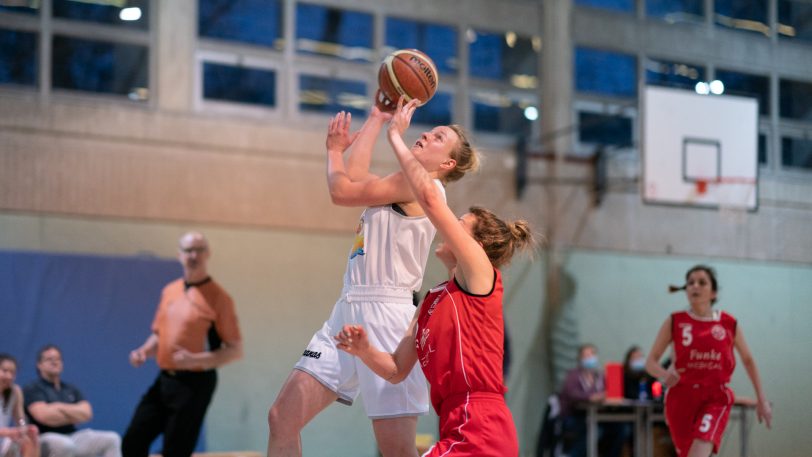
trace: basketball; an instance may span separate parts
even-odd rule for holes
[[[383,111],[391,111],[395,109],[398,100],[402,95],[406,102],[415,99],[419,100],[419,105],[423,105],[430,100],[435,93],[439,82],[439,76],[435,64],[429,56],[416,49],[401,49],[393,52],[384,59],[379,69],[378,76],[379,91],[376,97],[376,105]]]

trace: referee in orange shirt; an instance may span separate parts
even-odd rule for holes
[[[240,358],[243,354],[241,336],[233,301],[226,291],[208,275],[207,264],[210,254],[207,240],[200,232],[188,232],[181,237],[178,257],[185,275],[164,287],[159,305],[153,321],[151,334],[142,345],[131,352],[129,358],[132,365],[139,368],[149,357],[155,357],[161,370],[156,380],[142,398],[134,413],[122,442],[123,457],[147,457],[152,442],[163,432],[163,457],[189,457],[194,450],[206,411],[213,395],[217,381],[216,368]]]

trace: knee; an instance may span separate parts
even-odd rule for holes
[[[122,444],[121,442],[121,438],[119,434],[115,432],[107,432],[106,435],[107,447],[110,449],[120,449]]]
[[[276,404],[269,409],[268,416],[269,435],[271,439],[278,439],[287,437],[291,435],[298,434],[298,430],[296,424],[285,415]]]
[[[41,445],[41,453],[43,457],[75,457],[77,453],[77,448],[75,443],[66,436],[53,437],[43,436],[40,441]]]

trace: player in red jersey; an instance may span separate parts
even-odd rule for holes
[[[519,455],[518,442],[512,416],[504,400],[505,389],[502,373],[504,331],[502,301],[503,287],[499,267],[507,263],[517,249],[531,247],[534,243],[528,224],[523,221],[506,223],[487,210],[475,206],[458,220],[432,184],[428,174],[400,137],[407,127],[416,106],[413,101],[404,106],[401,100],[389,127],[389,139],[415,196],[442,237],[435,254],[449,270],[449,280],[431,289],[416,313],[407,333],[393,354],[383,352],[370,345],[364,327],[348,324],[336,337],[338,347],[358,357],[377,374],[393,383],[401,381],[418,361],[430,385],[432,404],[440,418],[440,439],[424,456],[479,456],[507,457]]]
[[[718,287],[714,269],[698,264],[686,273],[686,284],[682,287],[672,287],[672,291],[685,289],[690,306],[688,310],[673,313],[662,325],[647,358],[646,365],[648,373],[662,380],[668,388],[665,403],[666,419],[679,456],[704,457],[717,452],[729,417],[730,409],[734,402],[734,392],[727,386],[735,367],[734,347],[738,351],[757,396],[757,412],[759,423],[763,420],[770,429],[772,417],[771,406],[764,394],[757,366],[735,318],[725,312],[712,309],[716,301]],[[668,345],[673,343],[673,365],[667,370],[660,366],[659,361]]]

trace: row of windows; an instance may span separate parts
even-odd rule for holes
[[[508,33],[468,29],[459,34],[455,26],[390,17],[384,18],[384,53],[397,48],[420,48],[433,57],[441,73],[451,78],[427,105],[416,112],[415,123],[446,124],[456,121],[454,80],[459,76],[458,38],[468,45],[469,105],[472,127],[477,131],[515,134],[528,131],[538,116],[537,75],[541,45],[540,39]],[[237,59],[200,58],[202,100],[279,109],[279,91],[288,86],[298,96],[298,111],[329,113],[344,109],[362,116],[369,107],[374,81],[364,78],[312,74],[303,69],[296,73],[294,81],[283,81],[279,68],[284,47],[283,10],[281,0],[199,0],[197,26],[203,50],[211,43],[238,43],[249,52],[254,47],[270,51],[272,65],[248,65]],[[149,99],[149,49],[147,45],[92,40],[70,36],[61,31],[50,36],[50,84],[53,88],[121,95],[140,101]],[[380,56],[375,50],[373,14],[304,3],[296,3],[295,50],[301,55],[314,55],[357,66],[365,73]],[[574,60],[575,86],[579,97],[596,95],[627,100],[634,106],[638,88],[637,57],[609,51],[577,47]],[[0,83],[35,86],[41,81],[38,65],[39,39],[43,34],[31,31],[0,29]],[[126,8],[82,2],[52,0],[53,18],[98,22],[114,28],[120,26],[148,30],[149,1],[128,2]],[[574,120],[579,126],[579,141],[586,144],[601,143],[624,147],[632,146],[633,126],[632,118],[580,111]],[[704,66],[646,58],[641,76],[646,83],[695,90],[707,82],[709,73]],[[714,68],[713,77],[724,85],[724,93],[757,98],[762,116],[771,115],[770,77]],[[812,82],[779,79],[779,117],[795,121],[812,122]],[[809,142],[801,138],[781,137],[781,161],[783,166],[812,168],[809,157]],[[621,5],[624,1],[579,1],[592,6]],[[759,141],[760,161],[767,163],[766,138]],[[5,7],[2,11],[37,13],[37,8]],[[133,8],[141,12],[124,17],[124,11]]]
[[[233,39],[276,48],[282,35],[282,20],[281,1],[245,0],[208,0],[200,3],[199,19],[202,36]],[[52,0],[54,17],[130,27],[145,30],[149,28],[149,0],[133,0],[126,2],[126,7],[116,6],[116,2],[79,2],[71,0]],[[641,2],[647,16],[673,22],[704,22],[704,0],[575,0],[580,5],[631,13],[637,10],[636,1]],[[734,0],[713,0],[713,21],[717,25],[766,35],[770,35],[769,16],[770,1]],[[776,0],[777,16],[776,32],[780,37],[812,40],[812,4],[807,0]],[[370,45],[372,28],[371,14],[340,12],[345,18],[344,38],[355,38],[362,47]],[[297,6],[302,13],[296,27],[301,30],[310,29],[302,35],[320,35],[325,29],[323,25],[335,18],[336,10],[318,11],[321,21],[308,21],[312,16],[305,10],[315,6]],[[38,1],[4,2],[10,6],[0,6],[0,10],[36,15],[40,10]],[[442,35],[449,32],[441,27],[434,31]],[[397,28],[387,28],[397,34]],[[432,45],[432,41],[425,41],[424,45]],[[428,46],[419,49],[430,50]],[[253,16],[254,20],[245,20]]]
[[[145,30],[149,30],[149,0],[131,0],[115,2],[81,2],[73,0],[51,0],[52,17],[59,19],[65,19],[113,25],[119,27]],[[0,3],[0,12],[4,11],[29,15],[39,15],[42,7],[42,0],[8,0]]]
[[[718,26],[769,36],[772,35],[769,18],[770,0],[755,1],[751,0],[713,0],[712,20]],[[777,21],[774,32],[781,38],[812,41],[812,4],[807,0],[772,0],[776,2]],[[637,0],[642,3],[647,17],[658,18],[671,23],[682,22],[700,23],[705,21],[704,0]],[[635,13],[637,6],[635,0],[574,0],[580,5],[622,12]]]
[[[622,98],[637,98],[637,58],[631,55],[615,52],[585,48],[576,48],[575,65],[576,88],[579,92],[596,94]],[[643,79],[647,85],[664,86],[699,91],[703,84],[708,84],[710,79],[705,66],[650,58],[645,58]],[[751,97],[758,100],[760,114],[767,116],[771,113],[770,76],[753,74],[718,68],[714,70],[713,80],[720,83],[719,93]],[[807,122],[812,121],[812,82],[779,78],[779,93],[778,116],[784,119]]]

